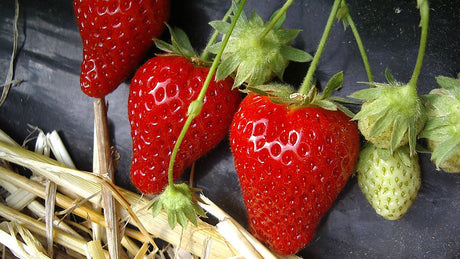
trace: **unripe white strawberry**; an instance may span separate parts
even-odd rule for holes
[[[441,88],[433,89],[430,94],[425,96],[427,102],[428,120],[421,136],[427,139],[429,149],[432,151],[431,159],[435,162],[437,168],[450,173],[460,173],[460,73],[459,78],[437,77],[437,81]]]
[[[378,148],[370,142],[360,153],[359,161],[357,166],[358,178],[358,183],[360,188],[373,208],[375,209],[376,213],[389,220],[394,220],[399,219],[404,216],[413,203],[416,197],[421,184],[421,171],[419,166],[417,153],[410,155],[408,145],[396,149],[392,154],[389,150]]]

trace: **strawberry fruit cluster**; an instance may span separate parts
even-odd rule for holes
[[[196,160],[211,150],[230,132],[230,143],[252,233],[279,254],[295,254],[311,240],[323,216],[329,209],[355,170],[360,188],[377,213],[388,219],[399,219],[406,213],[414,201],[421,184],[417,153],[417,136],[427,139],[436,166],[448,172],[460,172],[460,79],[438,77],[440,88],[423,97],[417,94],[416,83],[422,62],[428,23],[428,1],[417,0],[421,15],[422,35],[419,57],[411,80],[408,84],[398,83],[387,70],[388,84],[369,82],[370,87],[354,93],[350,97],[364,101],[360,111],[355,115],[344,106],[352,101],[330,95],[342,85],[343,73],[336,73],[321,93],[316,87],[313,75],[335,19],[343,20],[345,25],[353,25],[345,1],[335,0],[315,57],[290,45],[300,30],[284,29],[285,13],[293,1],[289,0],[266,22],[254,12],[248,19],[243,11],[245,1],[233,4],[223,20],[209,23],[216,29],[214,40],[221,34],[221,42],[209,42],[208,46],[199,57],[184,32],[168,26],[171,37],[171,44],[158,39],[169,16],[169,0],[138,0],[104,1],[74,0],[74,7],[83,43],[83,61],[81,67],[81,87],[84,93],[92,97],[101,98],[110,93],[133,72],[128,103],[133,149],[131,168],[131,181],[144,194],[159,195],[151,207],[155,216],[163,208],[168,212],[170,226],[174,228],[177,223],[185,227],[188,220],[196,225],[196,215],[206,216],[198,204],[197,189],[173,182]],[[305,62],[312,61],[300,89],[281,83],[289,62]],[[161,52],[139,65],[155,42]],[[360,150],[360,132],[368,143]]]

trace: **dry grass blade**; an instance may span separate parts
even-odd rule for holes
[[[100,240],[94,240],[89,242],[85,245],[85,249],[87,258],[100,259],[104,259],[106,258]]]
[[[37,249],[17,239],[16,235],[16,231],[11,230],[11,226],[7,227],[10,228],[10,233],[8,233],[2,229],[0,229],[0,240],[3,245],[9,248],[9,249],[16,257],[21,258],[28,258],[49,259],[49,257],[43,253],[36,253]]]
[[[21,225],[31,231],[39,235],[44,235],[46,228],[44,224],[26,215],[8,207],[0,203],[0,216],[10,221],[15,222]],[[84,246],[87,242],[83,239],[74,236],[57,229],[55,229],[54,234],[54,241],[59,244],[80,254],[85,255]]]
[[[100,192],[100,186],[104,183],[103,179],[87,172],[80,171],[62,166],[56,161],[34,153],[27,150],[0,142],[0,159],[4,159],[36,171],[53,181],[64,189],[69,190],[83,198],[89,197],[94,194]],[[181,237],[181,231],[179,228],[171,229],[168,224],[167,215],[163,212],[158,216],[153,218],[150,211],[146,209],[152,201],[136,194],[117,187],[111,183],[107,183],[113,194],[129,216],[129,222],[139,228],[145,239],[153,243],[152,235],[159,237],[172,244],[178,244]],[[204,241],[209,237],[213,239],[212,246],[209,253],[209,258],[226,258],[234,256],[238,254],[236,250],[230,246],[217,231],[215,227],[199,220],[197,227],[190,225],[184,231],[183,235],[182,248],[196,255],[202,254]]]
[[[111,154],[110,140],[108,131],[107,112],[107,107],[104,98],[94,100],[94,129],[95,127],[94,135],[95,149],[97,156],[94,161],[93,170],[102,177],[111,182],[113,178],[114,166]],[[106,223],[107,239],[109,250],[110,258],[120,258],[121,254],[121,237],[117,204],[114,199],[110,190],[103,185],[101,188],[101,193]]]

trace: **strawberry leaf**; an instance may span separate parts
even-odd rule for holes
[[[328,82],[324,90],[320,96],[318,97],[321,99],[325,99],[329,97],[334,91],[342,87],[343,79],[343,72],[340,72],[331,77],[331,78]]]
[[[450,92],[450,94],[454,96],[457,100],[460,100],[460,78],[457,79],[443,76],[438,76],[440,77],[436,77],[436,80],[439,85],[443,88]]]
[[[222,62],[218,67],[216,73],[216,80],[222,80],[230,75],[236,70],[240,63],[239,62],[239,58],[237,55],[233,55],[226,59],[222,61]]]
[[[308,62],[312,60],[313,58],[310,54],[304,51],[293,47],[288,45],[284,45],[280,47],[280,52],[283,57],[295,62]]]
[[[218,20],[216,21],[212,21],[209,23],[214,29],[223,34],[227,34],[230,29],[230,24],[224,21]]]
[[[389,84],[397,84],[397,81],[396,80],[389,69],[387,68],[386,67],[385,73],[385,77]]]
[[[459,136],[454,135],[449,137],[446,141],[442,142],[434,149],[432,154],[432,158],[436,163],[436,167],[439,168],[441,163],[442,163],[446,160],[455,155],[460,146],[460,140]]]
[[[286,13],[283,13],[281,17],[275,24],[273,27],[274,30],[277,30],[282,28],[282,26],[286,19]],[[281,10],[282,9],[279,9],[275,11],[270,18],[268,23],[270,23],[278,14]]]

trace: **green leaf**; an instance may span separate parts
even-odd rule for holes
[[[176,211],[167,211],[168,217],[168,224],[172,230],[173,229],[174,229],[177,223],[177,218]]]
[[[417,123],[416,119],[411,119],[410,121],[409,119],[409,124],[408,131],[410,154],[413,155],[415,154],[416,145],[417,137],[417,127],[416,123]]]
[[[334,101],[334,103],[340,111],[344,112],[345,114],[351,118],[352,118],[356,115],[353,112],[343,105],[341,103],[337,102]],[[328,99],[331,100],[331,98]]]
[[[236,76],[234,80],[234,88],[236,85],[236,87],[242,84],[246,81],[252,76],[254,69],[254,67],[248,62],[241,62],[237,71]]]
[[[395,78],[393,76],[390,70],[391,69],[386,68],[385,73],[386,80],[387,80],[389,84],[396,84],[397,82]]]
[[[448,140],[441,142],[433,151],[432,156],[432,160],[434,160],[436,164],[437,168],[439,168],[440,164],[454,155],[456,150],[460,144],[460,142],[458,138],[458,136],[451,136]]]
[[[150,207],[150,208],[152,211],[152,216],[154,217],[158,216],[162,208],[162,204],[159,200],[158,197],[152,204]]]
[[[293,40],[297,37],[301,30],[295,29],[288,29],[286,30],[279,30],[275,32],[275,34],[278,39],[281,43],[288,43]]]
[[[443,88],[447,90],[458,100],[460,100],[460,79],[458,79],[442,76],[438,76],[440,77],[436,77],[436,80],[439,85]]]
[[[155,43],[156,47],[165,52],[168,52],[177,53],[178,51],[174,46],[164,41],[157,39],[156,38]]]
[[[186,227],[188,222],[186,216],[185,216],[183,211],[178,211],[176,214],[177,222],[184,228]],[[196,224],[196,218],[195,220],[195,226]]]
[[[223,60],[221,64],[218,67],[216,73],[216,80],[221,80],[227,77],[233,73],[238,67],[240,63],[239,60],[238,55],[232,55],[227,58]]]
[[[287,16],[286,17],[286,13],[284,13],[281,17],[275,24],[273,27],[274,30],[277,30],[281,28],[285,21]],[[268,23],[270,23],[276,16],[281,10],[282,9],[279,9],[275,11],[270,18]]]
[[[366,88],[357,91],[348,96],[351,98],[361,100],[373,100],[378,98],[382,94],[383,90],[382,88]]]
[[[282,80],[286,66],[284,62],[278,62],[283,59],[282,55],[279,53],[277,53],[275,58],[271,59],[268,60],[268,66],[279,79]]]
[[[293,47],[288,45],[282,45],[280,51],[281,55],[285,58],[292,61],[297,62],[308,62],[312,60],[313,58],[310,54],[304,51]]]
[[[337,12],[336,18],[340,21],[342,21],[344,26],[344,28],[345,30],[347,26],[348,28],[349,22],[348,24],[349,9],[345,2],[346,1],[342,1],[341,5]]]
[[[360,102],[356,102],[346,98],[338,96],[330,96],[329,99],[335,102],[344,104],[361,105],[361,103]]]
[[[343,72],[339,72],[331,77],[331,78],[324,89],[324,90],[320,97],[318,98],[323,99],[328,98],[334,91],[342,87],[343,79]]]
[[[322,108],[333,111],[337,110],[337,105],[333,102],[329,100],[325,99],[318,99],[317,101],[316,99],[314,103],[318,105]]]
[[[219,21],[212,21],[208,24],[211,26],[216,30],[221,33],[223,34],[227,34],[230,28],[231,24],[227,23],[228,22],[217,20]]]
[[[287,98],[294,92],[294,88],[292,86],[285,84],[271,83],[271,84],[252,86],[248,86],[248,90],[255,93],[266,96],[287,97]]]
[[[385,109],[383,114],[378,114],[378,117],[373,119],[374,123],[370,126],[372,127],[369,134],[371,137],[376,136],[377,136],[386,130],[392,125],[393,121],[393,116],[389,115],[390,109]]]
[[[257,13],[253,11],[250,16],[249,21],[250,26],[254,26],[261,27],[264,25],[264,21],[263,20]]]
[[[180,52],[176,54],[181,54],[182,56],[190,58],[194,56],[196,56],[195,52],[188,37],[185,32],[181,29],[176,27],[177,28],[172,28],[168,25],[167,25],[171,35],[171,41],[173,45],[173,46]]]
[[[390,141],[390,147],[391,151],[395,151],[394,150],[401,142],[409,126],[408,122],[404,118],[403,116],[399,115],[397,115],[394,120],[393,129],[393,130]]]
[[[207,50],[211,53],[216,54],[218,53],[222,45],[222,42],[219,42],[214,44],[210,46],[209,46]]]

